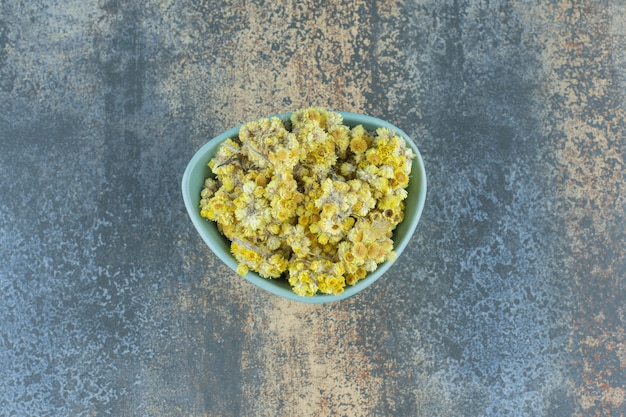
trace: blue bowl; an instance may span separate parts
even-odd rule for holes
[[[219,258],[235,272],[238,264],[230,251],[230,241],[218,231],[216,223],[201,217],[199,207],[200,195],[205,179],[214,176],[207,164],[213,157],[224,140],[237,137],[241,126],[237,126],[212,139],[198,150],[188,164],[182,178],[182,192],[185,205],[193,224],[204,241]],[[407,245],[417,226],[425,203],[427,184],[423,159],[416,145],[403,131],[387,122],[373,117],[345,112],[338,112],[343,118],[343,124],[351,127],[361,124],[366,130],[371,131],[381,127],[386,127],[404,138],[415,154],[405,201],[404,219],[393,232],[394,248],[397,260]],[[341,300],[360,292],[375,282],[390,268],[393,262],[387,261],[378,265],[377,269],[358,282],[354,286],[346,285],[344,292],[339,295],[318,294],[308,297],[299,296],[293,292],[286,279],[269,279],[261,277],[253,271],[248,272],[243,278],[261,288],[281,297],[307,303],[323,303]],[[275,115],[284,121],[289,120],[291,113]]]

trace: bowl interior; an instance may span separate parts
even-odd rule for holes
[[[207,165],[223,141],[237,136],[241,125],[223,133],[212,139],[198,150],[189,163],[183,175],[182,184],[182,192],[186,208],[195,227],[204,241],[217,256],[235,272],[237,263],[230,251],[230,241],[219,232],[215,223],[201,217],[199,211],[200,193],[206,177],[215,177]],[[417,225],[424,206],[426,194],[426,177],[423,160],[417,146],[404,132],[387,122],[373,117],[345,112],[337,112],[342,115],[344,124],[351,127],[361,124],[367,130],[373,130],[379,127],[386,127],[403,137],[416,155],[412,167],[405,206],[404,219],[396,228],[393,235],[395,253],[399,257],[407,245]],[[332,295],[320,294],[310,297],[303,297],[294,293],[286,279],[268,279],[260,277],[257,273],[250,271],[243,277],[248,281],[276,295],[293,300],[310,303],[322,303],[341,300],[355,294],[372,284],[390,268],[392,262],[380,263],[377,269],[353,286],[347,286],[341,295]],[[276,115],[286,122],[289,118],[291,113]]]

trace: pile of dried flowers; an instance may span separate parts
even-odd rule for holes
[[[346,285],[353,285],[386,260],[394,260],[392,232],[403,219],[404,202],[414,154],[403,138],[383,127],[369,133],[360,125],[353,127],[344,126],[341,114],[313,107],[292,112],[290,122],[284,123],[278,118],[265,118],[242,125],[237,139],[226,139],[209,165],[216,177],[206,179],[201,194],[200,208],[201,216],[216,222],[221,233],[231,241],[231,251],[239,264],[236,272],[244,276],[251,269],[266,278],[286,277],[295,293],[302,296],[312,296],[319,292],[326,294],[342,294]]]

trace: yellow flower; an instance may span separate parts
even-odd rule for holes
[[[394,178],[394,168],[389,165],[383,165],[379,167],[378,175],[382,177],[387,179],[391,179]]]
[[[279,207],[273,211],[274,216],[280,221],[284,221],[288,220],[291,216],[291,212],[287,209]]]
[[[338,276],[329,274],[321,274],[317,276],[317,280],[320,292],[327,294],[339,295],[339,294],[343,293],[345,285],[345,279],[342,275]]]
[[[202,206],[201,209],[200,213],[201,217],[208,218],[206,219],[213,220],[215,217],[215,212],[210,209],[206,207]]]
[[[343,230],[344,234],[352,228],[356,221],[354,217],[350,216],[346,217],[345,217],[342,223]]]
[[[377,266],[377,262],[372,259],[367,259],[364,264],[363,268],[364,268],[366,272],[372,272],[376,270]]]
[[[356,202],[356,197],[350,193],[351,189],[347,183],[339,181],[334,181],[327,177],[322,183],[321,188],[321,195],[315,199],[315,206],[318,208],[322,208],[328,205],[336,206],[336,211],[347,213],[352,205]]]
[[[269,161],[273,164],[275,168],[282,169],[290,169],[294,167],[299,161],[299,152],[297,148],[291,149],[281,145],[278,145],[275,150],[269,152],[268,157]]]
[[[301,225],[292,226],[292,225],[285,226],[284,234],[286,237],[286,243],[291,249],[293,253],[299,256],[303,256],[309,254],[310,250],[311,243],[311,239],[308,237],[306,229]]]
[[[347,180],[352,179],[356,170],[356,166],[353,164],[349,162],[344,162],[340,165],[339,170],[339,174],[345,178]]]
[[[350,150],[356,154],[360,154],[364,153],[367,149],[368,148],[368,144],[366,140],[361,136],[357,136],[357,137],[352,138],[350,142]]]
[[[249,270],[248,266],[244,264],[239,264],[236,271],[239,275],[243,276],[246,275]]]
[[[371,164],[375,165],[379,165],[382,163],[383,159],[378,150],[374,148],[371,148],[366,151],[366,160]]]
[[[402,170],[397,168],[394,172],[394,178],[396,181],[397,186],[401,187],[405,187],[408,186],[409,178],[407,174]]]
[[[283,240],[280,238],[274,235],[269,234],[263,237],[257,236],[259,238],[264,239],[264,246],[267,250],[271,252],[275,252],[283,246]]]
[[[333,142],[336,146],[337,155],[340,159],[344,159],[347,155],[346,154],[350,144],[349,129],[347,126],[342,125],[338,125],[330,129],[329,132]]]
[[[348,251],[344,253],[343,258],[343,259],[346,263],[351,264],[356,260],[355,256],[349,251]]]
[[[293,111],[289,128],[278,118],[263,118],[243,125],[237,138],[225,140],[209,163],[215,177],[206,179],[200,194],[199,208],[201,216],[217,223],[218,230],[231,241],[231,251],[238,263],[237,272],[243,276],[251,269],[266,278],[276,278],[285,275],[294,292],[305,297],[319,293],[340,295],[347,285],[354,285],[380,263],[394,258],[392,231],[402,219],[413,153],[401,137],[384,128],[369,132],[361,125],[350,128],[342,124],[341,115],[318,107]]]
[[[231,251],[233,255],[238,262],[246,267],[254,270],[258,270],[258,268],[263,261],[263,257],[261,254],[259,249],[250,244],[238,239],[231,241]],[[243,270],[244,266],[240,269]]]
[[[297,127],[304,124],[308,122],[313,122],[320,126],[323,118],[325,121],[325,110],[321,108],[312,107],[310,108],[297,110],[293,112],[290,119],[294,127]]]
[[[318,235],[317,242],[323,245],[326,245],[329,241],[330,239],[328,235],[324,233],[321,233]]]
[[[290,274],[288,280],[291,286],[293,291],[297,294],[301,296],[312,296],[316,294],[318,290],[317,283],[311,279],[310,274],[306,271],[295,274],[290,271]]]
[[[358,242],[354,244],[353,252],[353,256],[357,259],[362,260],[366,258],[368,250],[366,245],[361,242]]]
[[[222,144],[208,165],[215,172],[219,167],[238,163],[242,166],[242,162],[240,152],[240,145],[232,139],[226,139]]]
[[[267,230],[271,233],[275,235],[277,235],[280,233],[281,229],[281,228],[280,224],[276,223],[271,223],[273,224],[268,225]]]
[[[354,213],[361,217],[365,217],[369,212],[372,209],[376,206],[376,199],[373,197],[370,186],[367,184],[363,184],[356,194],[357,201],[353,209]]]
[[[233,201],[237,208],[234,211],[235,217],[239,223],[253,233],[258,230],[264,230],[267,223],[271,220],[269,208],[264,200],[253,199],[253,195],[243,193]]]
[[[359,267],[356,272],[356,274],[355,274],[358,279],[364,279],[367,274],[367,272],[365,268]]]
[[[280,277],[283,272],[287,270],[288,266],[288,262],[286,258],[279,253],[276,253],[260,265],[258,273],[263,277],[274,278]]]
[[[358,282],[359,279],[358,278],[355,274],[351,273],[350,273],[346,275],[345,280],[346,284],[353,286],[354,285]]]
[[[357,178],[371,185],[376,183],[379,177],[378,174],[379,171],[377,167],[373,165],[367,165],[362,169],[357,170]]]
[[[340,223],[344,223],[340,219],[335,216],[323,216],[318,222],[319,229],[323,234],[327,235],[330,240],[333,237],[339,237],[343,236],[343,225]]]
[[[223,173],[222,178],[221,176],[222,187],[224,190],[229,192],[234,190],[240,183],[240,179],[233,175],[229,175],[229,173]]]
[[[214,195],[217,190],[219,189],[220,185],[215,179],[211,178],[207,178],[204,183],[203,189],[201,191],[201,199],[205,199],[209,198]]]

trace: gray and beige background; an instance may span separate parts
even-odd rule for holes
[[[624,416],[626,412],[626,3],[622,0],[243,1],[173,0],[1,0],[0,17],[0,416]],[[429,183],[425,211],[408,248],[382,279],[350,299],[326,305],[309,305],[280,299],[245,282],[219,261],[197,235],[185,211],[180,190],[181,176],[190,157],[210,138],[242,122],[311,105],[372,115],[392,122],[414,138],[424,157]]]

